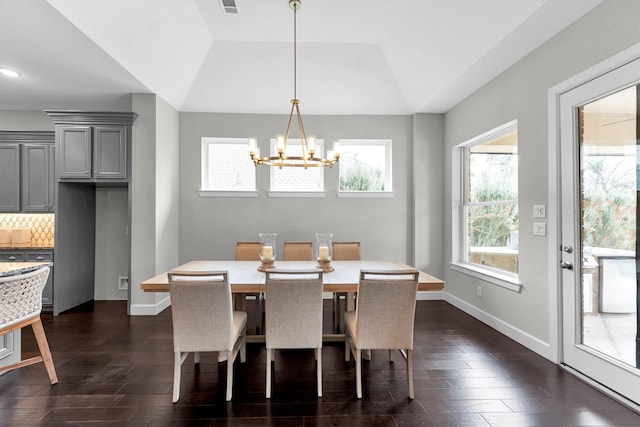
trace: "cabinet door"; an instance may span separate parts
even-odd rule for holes
[[[24,144],[22,148],[22,210],[25,212],[48,212],[53,210],[52,184],[51,184],[53,172],[51,169],[52,163],[49,157],[52,157],[51,144]]]
[[[24,253],[22,252],[10,251],[0,251],[0,262],[21,262],[25,260],[24,257]]]
[[[60,126],[57,133],[59,148],[59,179],[91,179],[92,141],[91,136],[91,127],[87,126]]]
[[[0,212],[16,212],[20,211],[20,148],[18,144],[0,144]]]
[[[42,305],[53,305],[53,278],[54,274],[53,270],[53,266],[50,266],[50,272],[45,286],[42,293]],[[26,260],[32,262],[36,262],[49,261],[53,262],[53,252],[47,251],[38,251],[34,252],[26,252]]]
[[[126,167],[127,163],[126,130],[125,126],[95,126],[95,133],[94,156],[94,177],[102,179],[127,179],[127,174]]]

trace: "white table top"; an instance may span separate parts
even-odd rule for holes
[[[264,292],[265,274],[257,269],[261,263],[257,261],[216,261],[194,260],[179,266],[172,270],[203,271],[225,270],[229,271],[229,279],[234,293]],[[375,261],[364,260],[360,261],[332,261],[331,265],[335,268],[333,272],[323,273],[324,291],[329,292],[356,292],[361,269],[372,270],[401,270],[414,268],[400,262],[388,261]],[[166,271],[158,275],[144,281],[139,286],[146,292],[168,292],[168,281]],[[420,271],[418,291],[431,291],[442,290],[444,286],[444,281]],[[274,269],[311,269],[317,267],[317,261],[275,261]]]

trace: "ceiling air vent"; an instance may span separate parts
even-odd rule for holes
[[[235,0],[220,0],[220,3],[223,9],[226,14],[237,14],[238,12],[237,6]]]

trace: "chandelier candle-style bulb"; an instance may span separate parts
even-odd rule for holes
[[[249,151],[251,156],[255,156],[257,152],[257,140],[254,138],[250,138],[249,141]]]
[[[276,135],[276,143],[277,151],[279,154],[283,154],[284,153],[285,145],[285,137],[283,134],[280,134]]]

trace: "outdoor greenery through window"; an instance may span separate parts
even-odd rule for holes
[[[339,179],[339,191],[346,192],[392,192],[391,173],[391,140],[350,140],[340,139]]]
[[[464,242],[462,246],[462,259],[466,262],[487,268],[518,274],[518,157],[517,124],[514,122],[462,145],[463,155],[463,207],[460,211],[462,216],[460,223],[464,228]]]
[[[200,140],[202,145],[201,160],[201,191],[224,191],[229,192],[256,191],[256,169],[249,156],[249,138],[224,138],[204,137]]]
[[[324,167],[310,167],[306,169],[303,167],[285,167],[281,168],[275,167],[270,167],[270,191],[281,192],[320,192],[324,191]],[[299,139],[289,139],[287,143],[286,153],[291,156],[302,156],[302,146]],[[324,153],[323,148],[324,144],[322,139],[316,139],[316,154],[320,156]],[[277,156],[276,139],[271,139],[270,145],[272,156]]]
[[[600,247],[631,251],[636,251],[636,159],[635,146],[629,145],[630,149],[625,152],[626,147],[613,146],[605,147],[583,144],[581,160],[582,178],[583,239],[585,244],[590,247]]]

